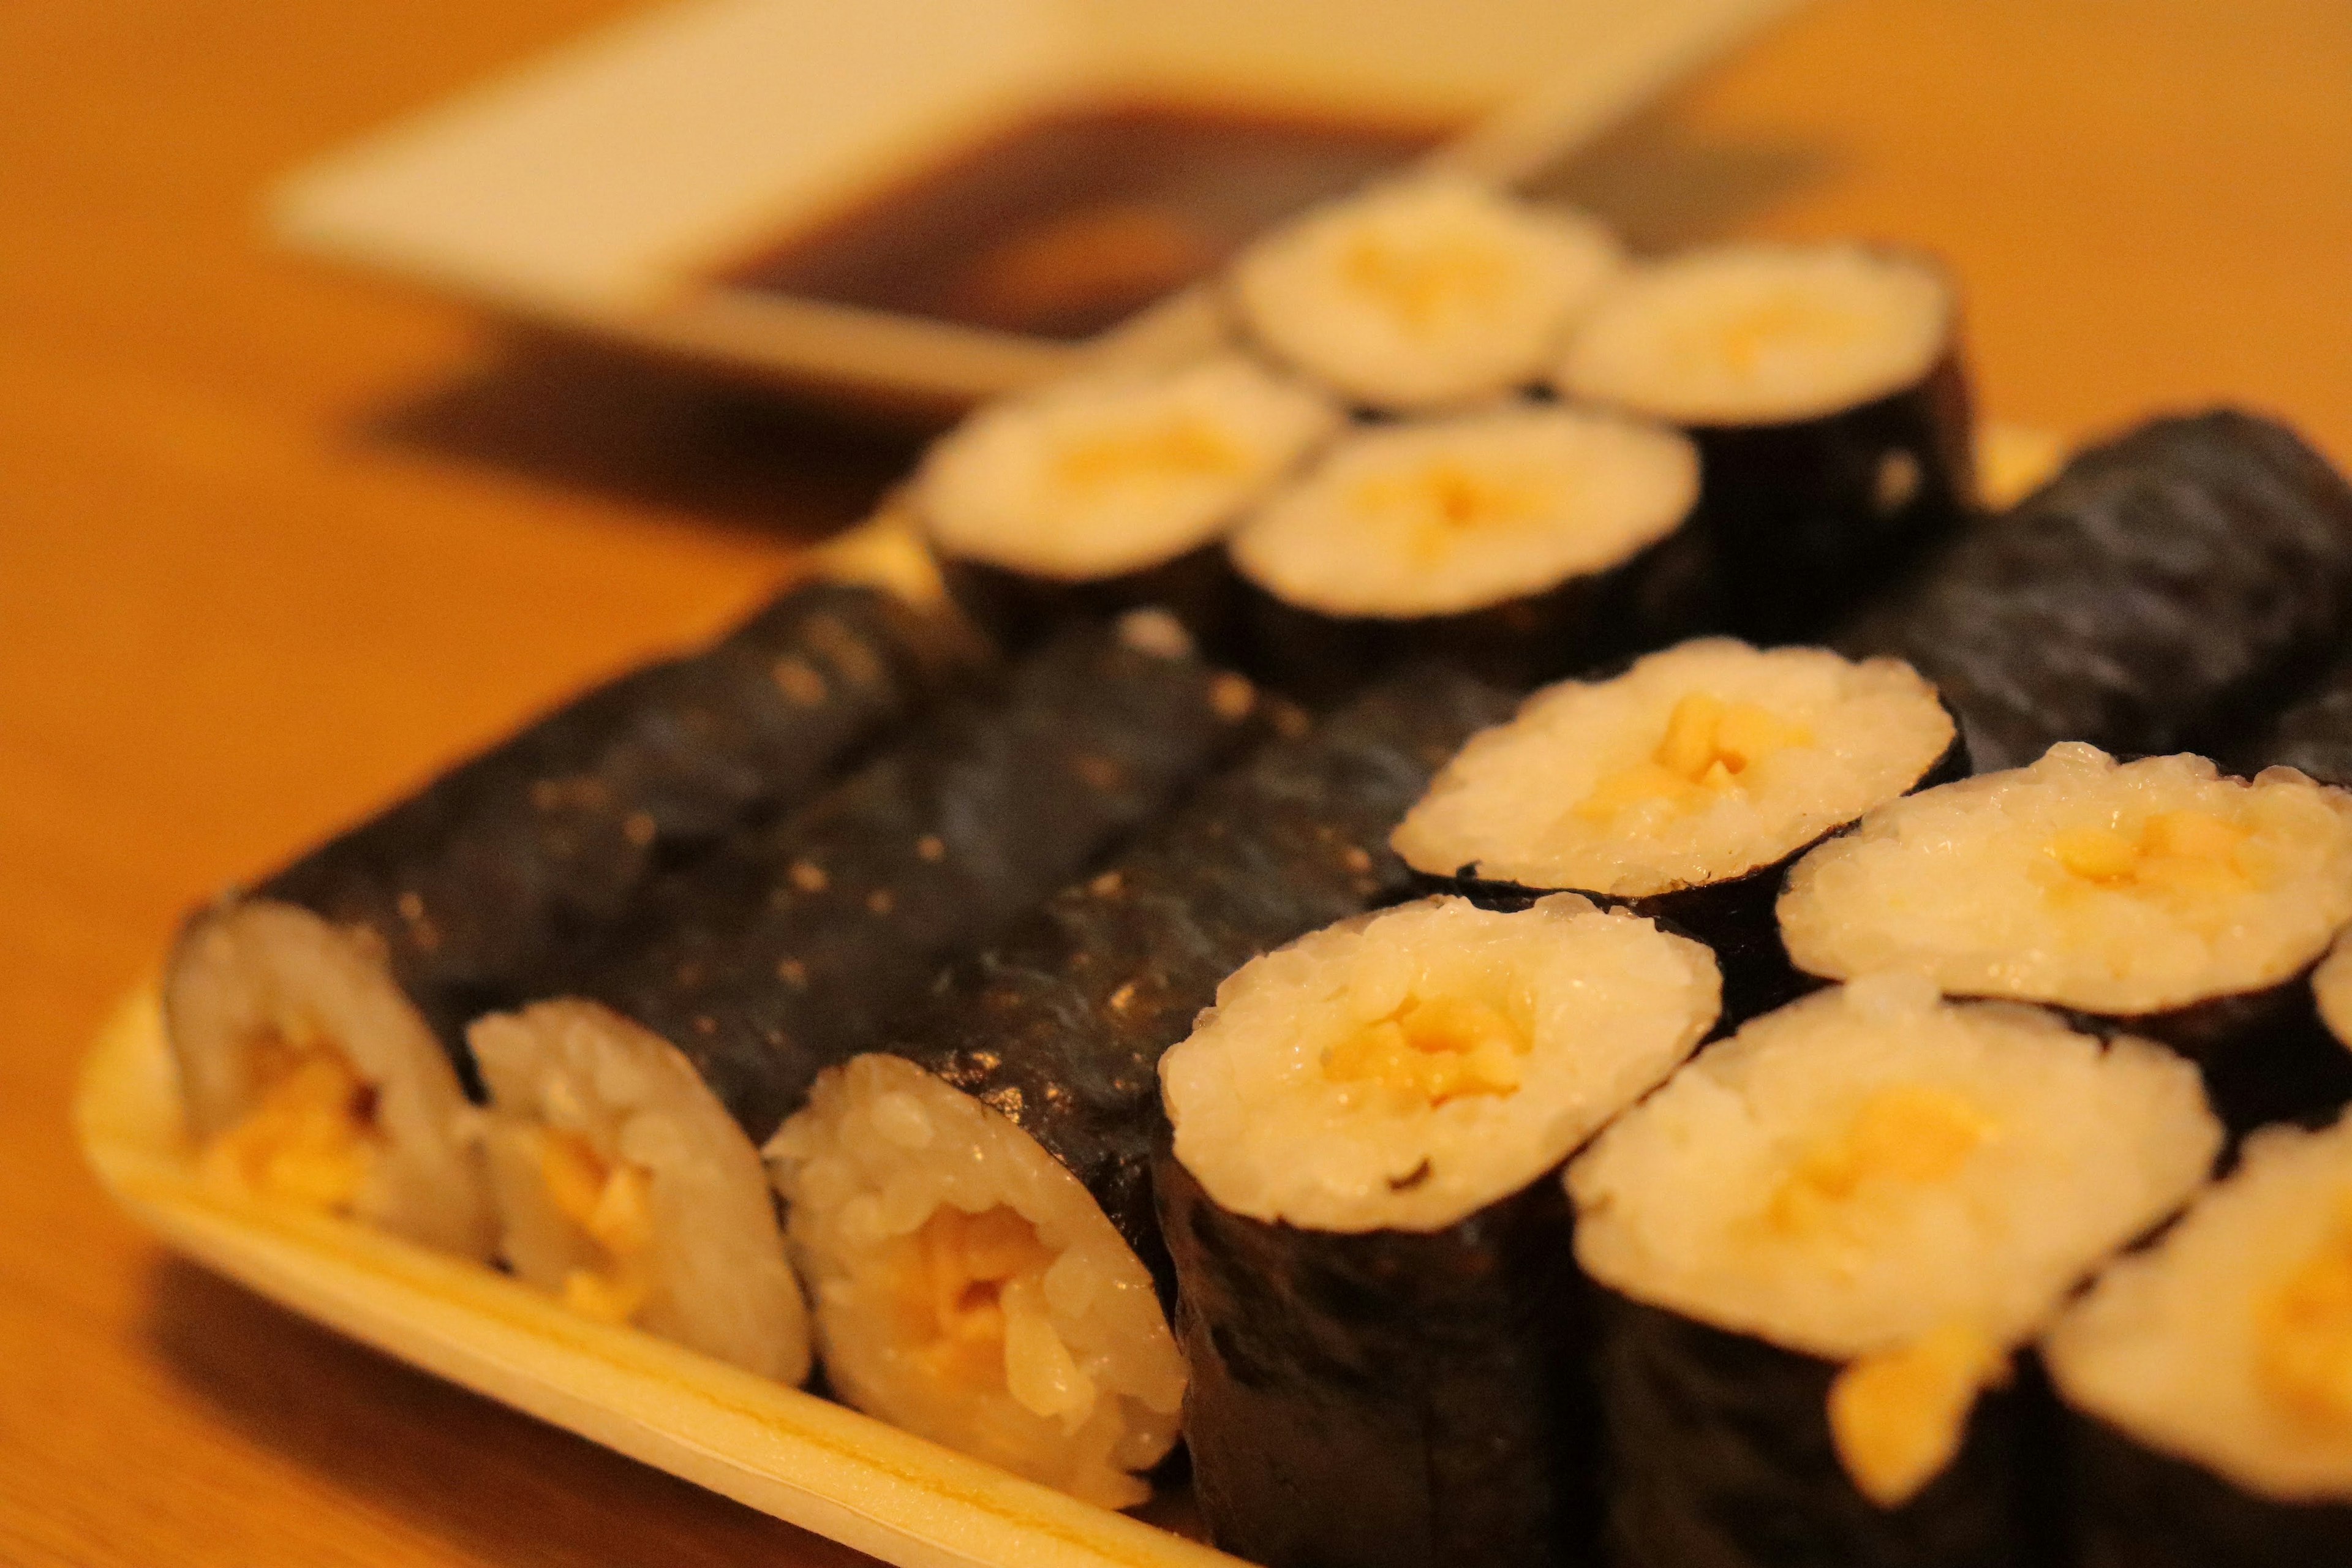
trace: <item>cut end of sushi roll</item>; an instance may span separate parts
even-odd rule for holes
[[[1143,1473],[1166,1456],[1177,1439],[1186,1373],[1148,1272],[1080,1182],[1007,1118],[900,1058],[868,1054],[821,1076],[807,1108],[786,1121],[765,1152],[789,1208],[792,1251],[812,1291],[819,1348],[831,1385],[852,1405],[902,1427],[1103,1507],[1130,1507],[1150,1496]]]
[[[1392,847],[1421,872],[1637,899],[1724,880],[1771,865],[1920,784],[1953,750],[1957,729],[1933,687],[1905,664],[1885,658],[1854,663],[1821,649],[1790,647],[1761,651],[1732,639],[1701,639],[1646,657],[1608,681],[1566,681],[1533,695],[1511,721],[1473,738],[1394,831]]]
[[[2136,1443],[2218,1473],[2242,1490],[2283,1502],[2352,1502],[2352,1117],[2322,1132],[2274,1127],[2249,1138],[2234,1173],[2207,1193],[2156,1247],[2117,1261],[2051,1332],[2043,1349],[2049,1370],[2064,1401]]]
[[[1580,214],[1528,205],[1457,176],[1423,175],[1325,205],[1255,243],[1234,266],[1232,293],[1246,330],[1277,356],[1358,403],[1383,409],[1426,409],[1499,395],[1536,381],[1551,362],[1571,323],[1623,263],[1619,244],[1601,225]]]
[[[1830,979],[1896,969],[1929,976],[1944,993],[2049,1003],[2110,1016],[2137,1016],[2282,984],[2314,963],[2352,915],[2352,796],[2278,768],[2248,782],[2221,775],[2209,760],[2182,754],[2119,763],[2094,746],[2059,743],[2032,765],[1941,786],[1880,808],[1850,835],[1815,849],[1794,868],[1778,907],[1783,938],[1797,966]]]
[[[1947,1005],[1916,978],[1886,974],[1813,995],[1750,1023],[1611,1128],[1567,1173],[1577,1211],[1576,1257],[1590,1275],[1626,1298],[1843,1366],[1830,1393],[1830,1426],[1851,1479],[1883,1507],[1909,1498],[1951,1458],[1978,1390],[1998,1380],[2008,1352],[2034,1334],[2080,1278],[2185,1201],[2210,1170],[2222,1137],[2189,1063],[2129,1037],[2104,1044],[2034,1010],[1992,1004]]]
[[[1216,1006],[1160,1063],[1164,1099],[1175,1128],[1175,1154],[1220,1207],[1251,1218],[1338,1233],[1441,1230],[1544,1175],[1610,1119],[1670,1074],[1714,1024],[1720,987],[1706,949],[1633,915],[1602,912],[1575,895],[1558,895],[1512,915],[1483,910],[1459,898],[1434,898],[1328,928],[1248,963],[1221,985]]]
[[[1600,297],[1572,337],[1556,379],[1566,395],[1686,426],[1763,426],[1800,422],[1872,402],[1918,384],[1949,352],[1956,315],[1950,285],[1940,269],[1924,259],[1848,245],[1801,246],[1737,244],[1692,251],[1629,273]]]
[[[493,1231],[479,1160],[460,1130],[469,1108],[439,1040],[399,988],[373,940],[295,906],[267,900],[238,900],[203,912],[190,922],[174,949],[165,983],[164,1011],[188,1122],[205,1179],[220,1190],[353,1217],[430,1247],[476,1258],[489,1256]]]
[[[1477,611],[1619,566],[1680,527],[1698,498],[1698,458],[1687,439],[1669,430],[1585,411],[1527,405],[1430,423],[1368,428],[1343,441],[1310,473],[1270,500],[1234,534],[1229,548],[1241,574],[1278,601],[1329,616],[1406,619]]]
[[[808,1375],[810,1349],[806,1310],[789,1265],[759,1154],[684,1057],[659,1037],[595,1003],[556,1000],[476,1020],[468,1034],[490,1096],[483,1132],[500,1226],[500,1253],[517,1276],[592,1319],[632,1325],[762,1375],[798,1384]]]
[[[1083,583],[1138,573],[1169,563],[1218,538],[1245,508],[1339,426],[1339,414],[1323,396],[1234,356],[1222,356],[1171,371],[1116,374],[1058,384],[1035,395],[992,403],[936,444],[916,478],[910,499],[933,546],[944,555],[1061,583]]]

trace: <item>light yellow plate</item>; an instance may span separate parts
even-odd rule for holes
[[[344,1221],[222,1196],[205,1189],[193,1170],[156,995],[150,988],[127,1000],[104,1029],[86,1063],[75,1110],[83,1153],[118,1202],[172,1247],[294,1310],[429,1372],[712,1490],[887,1561],[919,1568],[985,1563],[992,1568],[1233,1568],[1238,1560],[1131,1518],[1073,1500],[829,1403],[627,1329],[584,1321],[499,1273],[425,1251]]]

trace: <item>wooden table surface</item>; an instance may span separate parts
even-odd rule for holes
[[[904,446],[759,414],[675,380],[518,348],[453,308],[273,254],[256,234],[256,190],[287,165],[624,8],[607,0],[419,0],[392,7],[281,0],[14,0],[0,8],[0,1563],[836,1563],[851,1554],[384,1362],[163,1254],[109,1207],[70,1146],[66,1110],[79,1052],[111,1001],[153,964],[178,913],[205,890],[270,864],[587,678],[714,627],[755,598],[800,537],[854,517],[908,456]],[[2233,399],[2287,416],[2344,463],[2352,454],[2352,8],[2336,0],[1822,0],[1613,137],[1559,182],[1653,245],[1724,234],[1880,237],[1940,250],[1965,281],[1981,402],[1997,416],[2084,436],[2158,408]]]

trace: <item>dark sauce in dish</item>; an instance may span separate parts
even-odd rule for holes
[[[1171,290],[1204,277],[1267,223],[1411,160],[1447,133],[1442,126],[1356,121],[1187,105],[1133,104],[1060,110],[1013,125],[726,273],[733,285],[1060,340],[1081,340],[1119,321]]]

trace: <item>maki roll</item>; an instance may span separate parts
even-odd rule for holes
[[[2352,916],[2352,796],[2279,769],[2249,782],[2223,776],[2204,758],[2175,756],[2119,763],[2086,744],[2055,745],[2034,765],[1951,784],[1878,809],[1853,832],[1811,852],[1791,870],[1777,910],[1788,953],[1805,973],[1836,980],[1895,968],[1927,976],[1946,994],[2053,1004],[2089,1024],[2159,1039],[2200,1062],[2216,1102],[2235,1131],[2280,1117],[2326,1111],[2352,1093],[2352,1059],[2317,1029],[2306,974]]]
[[[1567,1204],[1552,1174],[1583,1140],[1675,1070],[1715,1021],[1716,968],[1706,949],[1637,918],[1559,894],[1507,915],[1441,896],[1323,930],[1247,964],[1219,987],[1216,1005],[1160,1064],[1173,1142],[1157,1178],[1162,1225],[1179,1277],[1182,1339],[1192,1374],[1183,1419],[1197,1500],[1215,1543],[1265,1567],[1523,1568],[1587,1560],[1594,1434],[1580,1359]]]
[[[1078,623],[1020,661],[997,700],[952,705],[793,815],[739,838],[653,891],[626,938],[584,957],[573,980],[529,1007],[477,1021],[471,1037],[491,1093],[485,1131],[506,1259],[520,1277],[593,1315],[673,1331],[698,1347],[764,1369],[806,1370],[805,1339],[785,1351],[740,1329],[753,1282],[782,1267],[781,1242],[755,1146],[803,1101],[818,1070],[870,1047],[881,1024],[945,961],[983,939],[1085,867],[1254,734],[1255,695],[1247,683],[1195,658],[1174,622],[1158,612],[1132,612],[1116,628]],[[800,1332],[798,1301],[761,1286],[757,1300],[776,1337]]]
[[[1520,403],[1437,421],[1359,427],[1309,473],[1270,500],[1236,531],[1228,548],[1239,574],[1255,591],[1257,652],[1267,678],[1316,695],[1346,689],[1368,669],[1404,654],[1448,654],[1486,678],[1511,684],[1554,677],[1606,646],[1656,640],[1676,623],[1675,543],[1699,493],[1696,451],[1672,430],[1557,405]]]
[[[1185,1370],[1163,1311],[1173,1287],[1152,1206],[1150,1157],[1163,1125],[1155,1068],[1231,973],[1265,950],[1403,894],[1408,874],[1383,847],[1384,836],[1444,758],[1475,730],[1508,711],[1508,699],[1457,673],[1433,668],[1380,683],[1312,730],[1277,740],[1217,779],[1133,847],[943,973],[868,1053],[827,1074],[768,1148],[831,1386],[860,1409],[1087,1500],[1125,1507],[1150,1494],[1141,1478],[1175,1443]]]
[[[1420,873],[1491,901],[1570,889],[1669,922],[1713,946],[1723,966],[1726,1016],[1732,1023],[1776,1005],[1802,989],[1781,949],[1772,910],[1786,868],[1809,847],[1877,805],[1966,772],[1955,724],[1927,681],[1895,660],[1849,661],[1819,648],[1760,650],[1729,639],[1701,639],[1643,658],[1612,679],[1565,682],[1531,696],[1510,722],[1474,737],[1403,819],[1392,840],[1399,854]]]
[[[1319,206],[1255,243],[1234,264],[1230,294],[1244,330],[1268,353],[1360,406],[1385,411],[1423,411],[1480,401],[1532,385],[1550,365],[1574,321],[1622,266],[1621,247],[1604,226],[1577,213],[1528,205],[1456,175],[1423,174]]]
[[[1703,460],[1702,526],[1718,556],[1730,626],[1743,634],[1777,642],[1812,634],[1955,529],[1972,501],[1971,429],[1953,287],[1941,268],[1921,258],[1846,245],[1801,247],[1743,244],[1695,250],[1632,272],[1597,300],[1570,341],[1555,379],[1564,395],[1685,427],[1696,438]]]
[[[1231,354],[1171,370],[1119,371],[1057,384],[1034,395],[992,402],[933,446],[914,479],[909,503],[958,599],[984,624],[1013,641],[1024,641],[1072,610],[1098,614],[1144,605],[1167,606],[1218,651],[1232,632],[1235,595],[1218,542],[1245,510],[1339,428],[1340,415],[1323,396]]]
[[[2207,1174],[2221,1140],[2191,1067],[2157,1046],[2126,1037],[2103,1043],[2034,1008],[1940,1002],[1924,981],[1887,974],[1801,999],[1706,1051],[1570,1165],[1578,1261],[1601,1289],[1600,1385],[1606,1431],[1606,1524],[1613,1561],[1659,1567],[1841,1563],[1861,1568],[2002,1568],[2032,1559],[2032,1473],[2045,1468],[2024,1385],[2010,1385],[2009,1361],[2104,1259],[2185,1202]]]
[[[2059,741],[2082,741],[2126,754],[2196,750],[2231,756],[2250,716],[2275,711],[2324,663],[2352,626],[2352,487],[2284,426],[2243,413],[2222,410],[2153,421],[2074,457],[2054,479],[1929,563],[1912,584],[1840,636],[1842,647],[1905,658],[1936,681],[1961,714],[1979,768],[2020,767]]]
[[[704,651],[641,668],[589,692],[247,889],[226,895],[190,918],[176,942],[164,979],[164,1011],[190,1129],[220,1182],[359,1217],[415,1240],[472,1256],[486,1255],[492,1238],[478,1163],[457,1129],[475,1071],[462,1032],[476,1015],[535,994],[570,953],[614,929],[655,880],[740,827],[807,796],[842,764],[945,688],[970,678],[980,650],[951,616],[879,589],[819,579],[792,588]]]
[[[2119,1259],[2052,1331],[2042,1347],[2052,1381],[2075,1418],[2069,1435],[2082,1568],[2309,1568],[2352,1562],[2352,1118],[2320,1132],[2273,1127],[2247,1141],[2237,1171],[2206,1194],[2153,1248]]]

